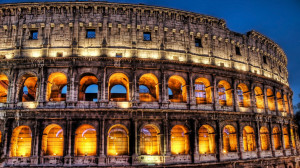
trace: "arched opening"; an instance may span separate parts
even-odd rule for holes
[[[290,114],[289,105],[287,97],[287,95],[284,95],[284,101],[285,109],[288,114]]]
[[[79,89],[79,93],[78,97],[79,101],[97,101],[98,89],[98,84],[97,86],[98,80],[95,76],[91,75],[87,75],[82,77],[79,84],[80,84]]]
[[[289,135],[288,130],[285,126],[283,129],[283,133],[284,143],[285,149],[289,149],[290,148]]]
[[[212,154],[216,152],[215,135],[214,129],[210,126],[208,125],[205,125],[201,126],[198,133],[199,133],[199,153],[202,154]]]
[[[219,104],[222,106],[232,106],[232,90],[230,85],[227,81],[223,80],[221,80],[218,85],[218,90],[219,100]]]
[[[160,131],[159,130],[156,126],[152,125],[146,125],[141,129],[140,136],[140,151],[142,155],[159,155],[160,153],[160,134],[159,136]]]
[[[295,140],[294,129],[292,128],[290,129],[291,135],[291,139],[293,148],[295,149],[296,143],[295,145]]]
[[[256,107],[259,109],[264,109],[264,96],[261,88],[259,87],[255,87],[254,90],[256,103]]]
[[[196,103],[199,104],[205,104],[212,103],[212,99],[210,83],[208,79],[204,78],[199,78],[195,80],[195,91]]]
[[[67,86],[67,78],[64,74],[59,72],[55,72],[50,75],[48,79],[47,92],[47,100],[50,101],[64,101],[66,100]]]
[[[149,73],[142,75],[139,81],[139,93],[140,101],[145,102],[149,102],[158,101],[159,99],[159,85],[157,77],[153,74]]]
[[[8,90],[9,81],[6,75],[0,75],[0,103],[4,103],[7,102],[7,98]]]
[[[275,150],[280,150],[281,148],[281,135],[280,131],[278,127],[274,127],[272,132],[273,134],[273,138],[274,146]]]
[[[268,106],[269,110],[274,111],[275,111],[275,103],[273,91],[271,89],[267,89],[267,94]]]
[[[10,156],[13,157],[30,157],[31,153],[31,146],[32,134],[31,129],[27,126],[19,126],[13,130],[11,141],[11,145]]]
[[[21,79],[22,85],[20,92],[20,101],[24,102],[35,101],[36,99],[37,80],[37,77],[34,76],[29,74],[25,74]]]
[[[184,79],[180,76],[176,75],[174,75],[169,78],[168,85],[169,88],[172,92],[172,94],[169,93],[169,100],[172,102],[186,102],[187,100],[187,92],[186,83]]]
[[[94,156],[96,155],[97,147],[97,137],[95,128],[92,126],[87,124],[83,124],[85,125],[82,125],[78,128],[77,129],[75,135],[75,156]]]
[[[173,155],[184,154],[188,154],[189,152],[190,147],[189,144],[189,135],[187,134],[188,130],[183,126],[181,125],[177,125],[173,127],[171,131],[171,152]]]
[[[43,155],[50,156],[63,156],[64,141],[63,130],[59,125],[55,124],[50,124],[52,125],[47,126],[43,132],[42,143],[42,149]]]
[[[269,136],[269,132],[267,128],[265,127],[261,127],[260,132],[261,149],[261,150],[266,151],[264,150],[269,150],[270,146]]]
[[[234,127],[230,125],[226,125],[223,130],[223,151],[224,153],[231,152],[236,152],[237,150],[237,140],[236,131]]]
[[[122,125],[115,125],[111,127],[108,133],[107,142],[107,151],[108,155],[113,156],[124,155],[128,155],[129,153],[129,141],[128,130]]]
[[[276,93],[277,101],[278,111],[281,112],[283,112],[283,100],[280,92],[278,92]]]
[[[254,130],[253,128],[249,126],[245,126],[243,130],[243,139],[244,151],[255,151],[256,149],[255,137]]]
[[[112,101],[129,101],[129,80],[127,76],[125,74],[121,73],[116,73],[110,76],[108,87],[109,85],[109,99]]]
[[[250,93],[248,88],[246,84],[242,83],[240,83],[237,88],[238,101],[239,107],[250,107]]]

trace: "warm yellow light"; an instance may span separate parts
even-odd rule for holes
[[[144,160],[141,162],[146,163],[153,163],[151,164],[155,163],[158,164],[162,162],[159,156],[144,156]]]
[[[128,102],[117,102],[118,107],[123,108],[127,108],[131,107],[131,104]]]
[[[207,59],[203,59],[200,61],[204,64],[209,64],[209,60]]]
[[[33,53],[32,51],[32,56],[35,57],[40,57],[41,56],[41,52],[39,51],[34,51]]]
[[[224,148],[223,153],[227,153],[227,152]]]

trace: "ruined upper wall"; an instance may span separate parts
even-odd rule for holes
[[[27,3],[5,4],[0,5],[0,55],[2,59],[17,59],[36,57],[52,57],[61,56],[65,57],[74,56],[103,56],[114,57],[121,54],[124,57],[135,57],[153,59],[166,59],[182,61],[198,64],[209,64],[217,66],[222,66],[242,71],[248,71],[271,78],[288,85],[287,59],[285,54],[281,48],[275,43],[260,33],[253,31],[243,34],[233,32],[228,29],[224,20],[209,16],[174,9],[142,5],[99,2],[49,2],[45,3]],[[86,38],[86,31],[89,29],[95,30],[96,35],[95,38]],[[151,41],[143,41],[143,32],[151,32]],[[38,39],[34,40],[30,39],[31,31],[38,31]],[[201,47],[197,47],[194,42],[198,39],[201,43]],[[241,51],[237,54],[237,49]]]

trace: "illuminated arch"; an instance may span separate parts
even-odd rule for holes
[[[9,81],[6,75],[0,74],[0,103],[4,103],[7,102],[7,97],[8,91]]]
[[[277,103],[278,111],[281,112],[283,111],[283,101],[282,96],[280,92],[277,92],[276,95],[277,99]]]
[[[266,151],[264,150],[269,150],[270,148],[269,133],[268,129],[265,127],[261,127],[260,132],[261,149],[261,150]]]
[[[283,131],[284,145],[285,149],[289,149],[290,148],[289,135],[288,130],[285,126],[283,129]]]
[[[145,102],[158,101],[159,99],[159,83],[157,78],[154,74],[150,73],[147,73],[142,75],[139,80],[139,86],[141,86],[143,85],[148,88],[148,92],[141,90],[141,88],[139,89],[139,93],[140,101]]]
[[[94,101],[92,100],[97,99],[98,87],[98,79],[93,75],[88,75],[84,76],[80,79],[79,86],[78,100],[81,101]],[[87,93],[87,88],[91,87],[89,86],[96,86],[93,92],[91,93]]]
[[[224,153],[231,152],[236,152],[237,150],[237,138],[236,131],[234,127],[230,125],[226,125],[223,129],[223,151]]]
[[[215,132],[213,128],[211,126],[207,125],[202,125],[199,130],[198,135],[199,133],[199,153],[202,154],[208,154],[208,153],[212,154],[216,152],[215,134]]]
[[[255,137],[254,130],[253,128],[249,126],[245,126],[243,130],[243,139],[244,151],[254,151],[256,150],[256,146]]]
[[[268,109],[272,111],[275,111],[275,103],[273,91],[271,89],[267,89],[267,95],[268,105]]]
[[[31,146],[32,134],[31,129],[27,126],[19,126],[13,130],[11,141],[11,145],[10,154],[11,157],[30,157],[31,153]]]
[[[159,136],[160,131],[159,130],[156,126],[152,125],[146,125],[141,129],[140,136],[140,151],[142,155],[159,155],[160,153],[160,134]]]
[[[284,95],[284,101],[285,109],[288,114],[290,114],[289,105],[287,97],[287,95]]]
[[[293,148],[297,147],[296,146],[295,139],[294,129],[292,128],[290,129],[291,135],[291,139]]]
[[[237,87],[238,103],[240,107],[250,107],[250,93],[248,88],[246,84],[242,83],[240,83]]]
[[[38,80],[36,76],[30,74],[26,74],[21,77],[21,85],[22,83],[19,93],[20,101],[25,102],[31,101],[35,101],[36,99],[37,79]]]
[[[169,100],[172,102],[186,102],[187,100],[187,93],[186,82],[182,77],[177,75],[174,75],[170,77],[168,82],[168,86],[172,93],[172,95],[171,96],[169,92]]]
[[[115,73],[110,76],[108,84],[109,92],[109,100],[116,101],[129,101],[129,80],[127,76],[125,74],[121,73]],[[113,87],[114,87],[120,85],[126,88],[126,93],[117,92],[115,93],[112,92]]]
[[[212,103],[212,93],[209,80],[201,77],[202,78],[197,78],[195,81],[195,95],[197,104],[203,104]]]
[[[96,155],[97,147],[97,137],[95,128],[92,126],[87,124],[83,124],[85,125],[82,125],[78,128],[77,129],[75,133],[75,156],[94,156]]]
[[[45,128],[43,132],[42,143],[42,150],[44,155],[51,156],[63,156],[64,141],[63,130],[59,125],[55,124],[51,124]]]
[[[108,132],[107,143],[107,154],[111,156],[126,155],[130,154],[129,153],[129,137],[128,133],[129,133],[125,126],[119,124],[111,127]]]
[[[256,103],[256,107],[259,109],[263,109],[265,108],[264,101],[264,96],[261,88],[257,86],[257,87],[254,88],[255,97]]]
[[[187,134],[188,130],[183,126],[181,125],[177,125],[173,127],[171,131],[171,152],[173,155],[182,154],[188,154],[189,152],[190,147],[189,144],[189,135]]]
[[[59,72],[55,72],[50,75],[48,79],[47,90],[47,100],[50,101],[65,101],[66,99],[65,94],[62,94],[62,90],[67,84],[67,78],[65,74]]]
[[[272,132],[273,134],[273,138],[274,146],[275,150],[277,150],[281,149],[281,133],[278,127],[274,127]]]
[[[232,106],[232,92],[230,84],[226,81],[225,80],[221,80],[218,84],[218,90],[219,100],[219,104],[222,106]]]

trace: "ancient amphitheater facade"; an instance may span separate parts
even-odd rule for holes
[[[292,92],[288,84],[287,57],[281,48],[267,37],[255,31],[251,31],[246,34],[240,34],[229,30],[224,20],[204,15],[167,8],[139,5],[101,2],[74,2],[56,3],[43,3],[1,4],[0,9],[0,112],[1,149],[4,166],[119,166],[174,165],[204,167],[282,167],[294,168],[299,166],[299,141],[297,132],[298,128],[293,119],[292,100]]]

